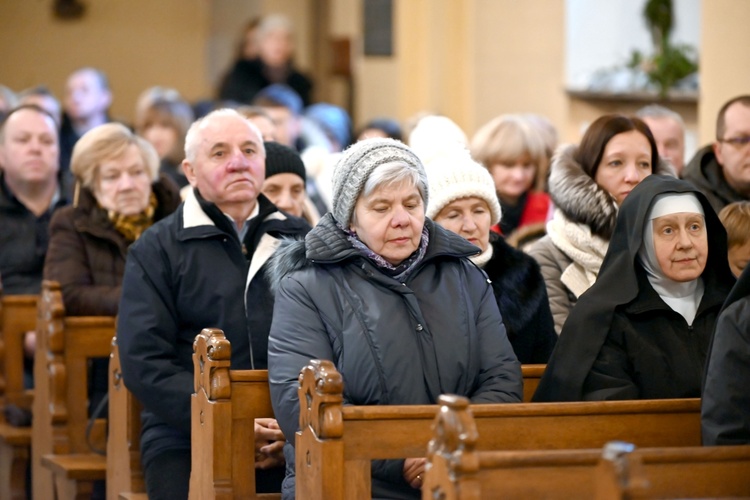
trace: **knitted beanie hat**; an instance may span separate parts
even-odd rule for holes
[[[290,173],[298,175],[302,180],[306,182],[306,171],[305,166],[299,154],[293,149],[278,142],[264,142],[266,153],[266,162],[265,177],[268,178],[274,175],[284,173]]]
[[[491,175],[488,170],[472,159],[468,150],[457,148],[438,157],[434,157],[426,166],[431,196],[426,215],[433,220],[444,207],[456,200],[471,197],[476,197],[485,201],[490,209],[492,226],[496,224],[501,220],[501,208],[495,190],[495,185]]]
[[[358,198],[362,192],[371,173],[379,166],[393,162],[403,162],[424,173],[424,168],[420,160],[409,147],[401,142],[388,138],[370,138],[355,143],[343,152],[334,169],[332,178],[333,192],[332,214],[339,223],[346,227],[350,225],[351,217]],[[427,205],[429,197],[427,191],[423,202]]]

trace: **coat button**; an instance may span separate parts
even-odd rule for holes
[[[416,328],[416,332],[417,331],[421,332],[423,330],[423,326],[421,324],[417,324]]]

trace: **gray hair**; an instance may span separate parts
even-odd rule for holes
[[[427,199],[427,190],[428,182],[424,170],[418,169],[406,162],[400,161],[392,161],[381,165],[375,168],[366,181],[360,196],[368,196],[381,187],[391,186],[406,183],[410,186],[417,187],[423,202]]]
[[[191,124],[187,132],[185,138],[185,158],[192,164],[195,160],[200,139],[200,132],[207,127],[208,123],[216,118],[225,117],[235,117],[243,120],[250,128],[257,137],[262,154],[265,158],[266,153],[261,132],[256,125],[235,110],[230,108],[222,108],[209,113]]]
[[[673,120],[680,125],[680,126],[684,131],[685,127],[684,120],[680,114],[666,107],[656,104],[650,104],[639,109],[636,113],[636,117],[643,119],[644,118],[648,118],[659,119],[668,118]]]

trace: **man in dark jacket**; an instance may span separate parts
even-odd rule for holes
[[[59,147],[56,121],[47,112],[34,105],[23,105],[10,112],[0,128],[0,231],[0,268],[5,294],[35,294],[39,292],[45,256],[48,244],[48,225],[54,210],[65,204],[58,181],[59,159]]]
[[[719,316],[709,352],[703,390],[702,405],[702,439],[704,445],[729,445],[750,444],[750,393],[747,389],[750,378],[750,265],[744,271],[725,302]]]
[[[684,178],[694,184],[708,199],[715,211],[719,213],[723,207],[733,202],[750,199],[750,95],[743,95],[734,98],[725,103],[720,110],[717,118],[716,141],[698,151],[686,168]]]
[[[205,327],[222,328],[232,345],[232,369],[265,369],[267,365],[267,346],[273,302],[263,268],[282,238],[302,237],[310,227],[300,219],[286,216],[260,193],[265,171],[265,151],[260,133],[254,125],[232,110],[218,110],[195,122],[188,131],[183,169],[193,189],[175,213],[152,226],[130,249],[126,264],[119,314],[118,335],[125,384],[144,405],[141,450],[149,499],[187,498],[190,470],[191,395],[193,391],[192,345],[196,335]],[[256,451],[261,469],[282,464],[283,436],[273,418],[256,424]],[[265,474],[258,477],[259,487],[275,488],[272,480]],[[279,471],[275,489],[279,491],[283,471]]]

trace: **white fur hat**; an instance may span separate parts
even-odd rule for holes
[[[488,170],[472,159],[468,150],[464,148],[457,148],[433,158],[425,165],[430,191],[430,198],[426,213],[431,219],[438,215],[445,206],[458,199],[472,197],[483,199],[488,204],[491,214],[491,224],[497,224],[501,218],[501,208],[495,190],[494,182]]]

